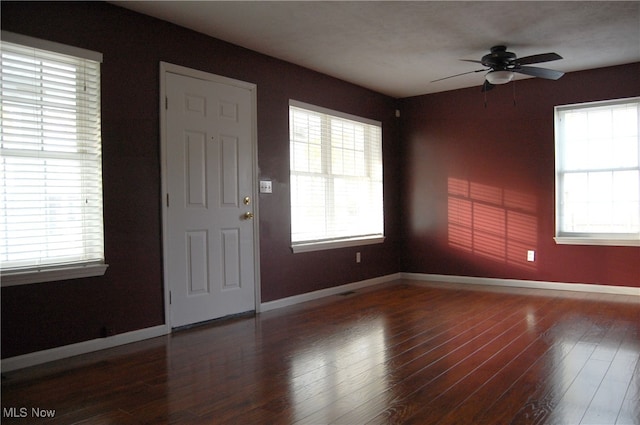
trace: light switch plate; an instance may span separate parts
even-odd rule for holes
[[[260,180],[259,187],[260,194],[261,193],[272,193],[272,182],[269,180]]]

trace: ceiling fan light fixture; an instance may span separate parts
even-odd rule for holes
[[[512,71],[502,70],[498,70],[496,71],[491,71],[485,75],[486,81],[491,84],[496,85],[505,84],[513,80],[514,74]]]

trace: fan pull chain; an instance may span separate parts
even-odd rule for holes
[[[513,87],[513,106],[515,107],[517,106],[516,101],[516,84],[515,79],[512,83]]]

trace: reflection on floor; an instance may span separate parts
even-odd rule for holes
[[[524,424],[543,423],[566,424],[640,424],[640,301],[638,297],[436,283],[413,282],[404,280],[261,314],[208,324],[155,339],[9,373],[2,382],[2,423],[35,423],[38,412],[54,412],[53,423],[111,424],[166,423],[195,424],[433,424]]]

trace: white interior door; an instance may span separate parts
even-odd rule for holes
[[[165,112],[163,118],[163,145],[165,160],[163,175],[167,194],[164,219],[165,285],[168,286],[170,323],[173,328],[256,309],[255,239],[254,212],[255,203],[253,139],[255,95],[250,88],[232,84],[222,77],[207,79],[166,71],[164,75]]]

